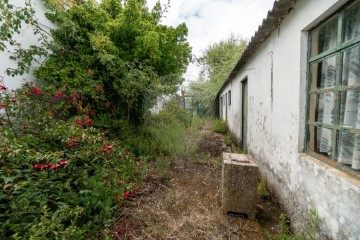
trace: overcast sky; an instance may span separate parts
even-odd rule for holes
[[[274,0],[170,0],[170,7],[166,16],[162,23],[167,25],[176,26],[184,21],[189,29],[188,39],[195,55],[199,56],[204,49],[210,44],[225,39],[233,33],[237,36],[241,36],[245,38],[250,39],[258,28],[262,21],[267,16],[267,12],[272,9]],[[197,67],[191,64],[187,72],[184,76],[187,82],[195,80],[198,72]],[[148,0],[148,4],[150,8],[154,5],[157,0]],[[168,0],[161,0],[161,4],[166,4]]]

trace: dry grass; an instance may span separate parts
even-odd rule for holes
[[[117,239],[157,239],[173,239],[192,240],[197,239],[201,240],[244,239],[262,239],[260,229],[254,226],[252,222],[238,218],[233,218],[223,215],[215,198],[212,202],[207,201],[202,203],[193,201],[190,196],[184,196],[184,194],[168,188],[162,185],[156,193],[151,196],[144,198],[139,202],[137,207],[125,209],[118,221],[118,226],[122,226],[124,233],[117,236]]]
[[[221,135],[211,132],[212,124],[209,120],[200,124],[194,124],[184,140],[184,154],[171,159],[161,158],[162,162],[155,164],[154,168],[144,186],[140,197],[128,208],[122,209],[116,224],[111,232],[114,239],[149,240],[177,239],[186,240],[198,240],[249,239],[253,240],[264,239],[262,229],[258,222],[248,220],[238,217],[231,217],[223,214],[220,207],[221,152],[225,150]],[[176,164],[170,168],[171,162]]]

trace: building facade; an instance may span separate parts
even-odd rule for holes
[[[318,239],[360,239],[360,48],[360,1],[326,0],[317,1],[303,0],[278,0],[251,40],[247,48],[228,78],[218,93],[219,116],[227,122],[234,140],[251,154],[256,162],[263,177],[267,179],[270,190],[278,199],[287,212],[294,229],[305,231],[308,226],[309,210],[316,209],[319,215],[318,230]]]

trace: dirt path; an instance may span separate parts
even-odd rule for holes
[[[173,168],[167,183],[160,181],[156,174],[149,176],[141,192],[142,196],[133,202],[133,206],[123,209],[114,233],[116,239],[202,239],[206,240],[217,239],[265,239],[264,230],[274,233],[279,231],[278,223],[275,218],[277,209],[270,203],[263,201],[258,204],[256,221],[251,221],[239,216],[229,216],[223,215],[220,208],[221,196],[220,192],[221,170],[221,155],[223,151],[230,151],[223,142],[223,135],[211,132],[211,126],[208,122],[201,130],[201,136],[197,144],[197,151],[191,159],[185,158],[183,162]]]

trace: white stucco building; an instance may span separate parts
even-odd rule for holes
[[[278,0],[251,40],[247,48],[230,75],[218,93],[218,106],[220,118],[226,120],[235,141],[244,146],[253,157],[259,167],[261,174],[266,178],[271,191],[286,210],[294,228],[302,231],[306,230],[309,209],[317,209],[319,216],[318,239],[360,239],[360,48],[360,1],[330,0]]]
[[[8,48],[4,51],[0,53],[0,76],[4,78],[5,85],[11,89],[15,89],[19,87],[27,81],[32,81],[34,78],[32,74],[32,69],[40,65],[33,61],[33,67],[29,73],[22,76],[16,76],[12,77],[7,75],[5,71],[9,68],[17,69],[17,64],[14,60],[8,59],[14,50],[14,48],[7,44]],[[27,24],[23,23],[22,27],[20,30],[20,34],[13,34],[13,38],[19,43],[21,44],[21,48],[28,49],[32,45],[40,46],[38,41],[39,35],[34,35],[33,28],[32,24]],[[31,5],[35,11],[35,15],[40,25],[45,31],[50,32],[51,29],[55,28],[55,25],[51,21],[46,18],[45,13],[48,11],[44,5],[42,0],[31,0]],[[17,7],[25,7],[25,1],[14,0],[10,0],[9,3],[13,4]],[[39,59],[40,64],[43,59]]]

